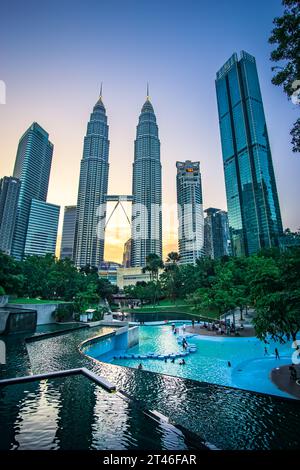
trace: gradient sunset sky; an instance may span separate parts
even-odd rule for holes
[[[271,47],[268,43],[273,18],[282,14],[281,0],[254,0],[247,2],[236,0],[150,0],[99,0],[73,1],[65,0],[46,2],[31,0],[24,2],[12,0],[1,4],[0,55],[0,79],[5,81],[7,89],[6,105],[0,105],[0,176],[12,174],[19,139],[32,122],[36,121],[49,132],[54,151],[48,197],[48,202],[62,205],[60,228],[62,224],[63,206],[76,204],[80,163],[87,123],[103,81],[103,100],[106,107],[110,129],[110,157],[109,194],[131,194],[131,183],[135,133],[139,114],[146,95],[146,83],[150,83],[150,97],[156,113],[161,143],[161,160],[163,168],[163,203],[176,206],[176,160],[200,160],[202,177],[204,208],[211,206],[226,209],[226,200],[214,81],[216,72],[233,53],[245,50],[256,57],[270,140],[284,226],[297,230],[300,226],[299,207],[300,193],[300,155],[291,152],[289,130],[299,111],[286,97],[281,89],[271,84],[272,70],[269,58]],[[124,243],[131,234],[124,213],[120,210],[114,214],[106,234],[105,260],[121,261]],[[163,217],[164,254],[177,248],[177,222],[175,213],[172,222]]]

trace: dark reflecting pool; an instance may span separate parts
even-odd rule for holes
[[[110,394],[83,376],[72,376],[63,378],[37,381],[0,387],[0,414],[1,418],[0,427],[0,449],[22,450],[29,449],[47,450],[54,449],[68,450],[77,449],[112,449],[116,450],[129,449],[187,449],[188,445],[185,441],[185,436],[178,430],[164,423],[158,423],[146,416],[129,402],[125,400],[118,394]]]

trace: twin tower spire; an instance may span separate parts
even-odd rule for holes
[[[77,205],[74,251],[74,261],[77,267],[82,267],[88,265],[99,267],[104,259],[105,227],[106,223],[106,207],[109,171],[109,130],[105,108],[102,100],[103,86],[101,82],[99,98],[91,113],[84,142],[83,155],[81,163]],[[161,204],[162,195],[161,180],[160,145],[155,113],[149,97],[149,85],[147,82],[146,99],[140,114],[134,146],[134,157],[132,181],[132,194],[130,198],[133,202],[131,220],[131,267],[145,267],[147,256],[153,252],[162,257],[162,227]],[[116,174],[115,178],[123,179],[124,175]]]

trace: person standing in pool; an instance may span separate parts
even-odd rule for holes
[[[277,348],[275,348],[275,357],[276,359],[280,359],[280,357],[279,352]]]

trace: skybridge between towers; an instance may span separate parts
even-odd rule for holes
[[[117,208],[120,203],[120,205],[124,213],[129,224],[131,226],[131,222],[128,216],[122,203],[123,202],[133,202],[133,196],[131,195],[105,195],[105,201],[108,202],[114,202],[116,203],[113,210],[108,219],[105,225],[104,230],[105,230],[113,214]]]
[[[121,203],[121,201],[124,201],[133,202],[133,196],[131,195],[105,195],[105,198],[106,202],[114,202]]]

